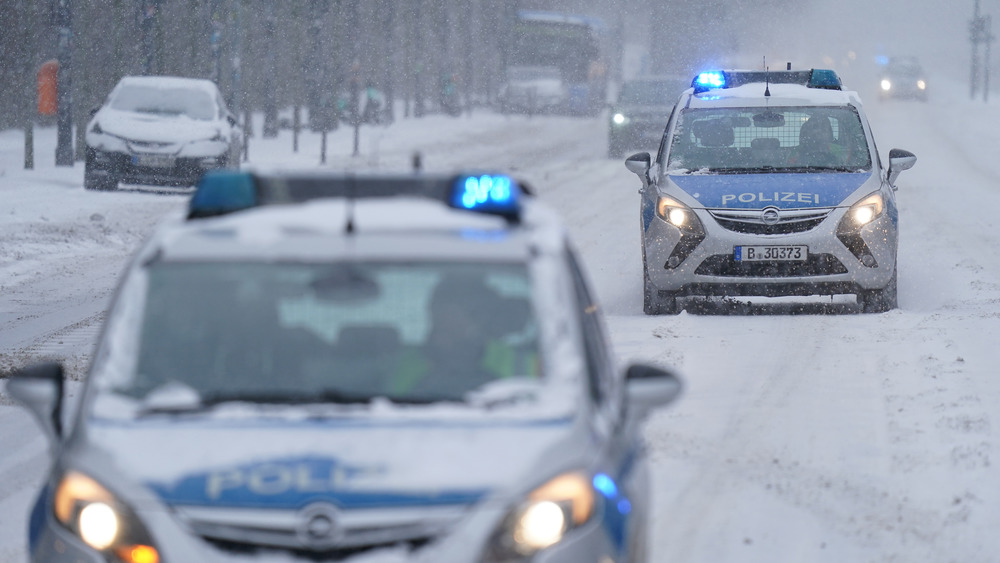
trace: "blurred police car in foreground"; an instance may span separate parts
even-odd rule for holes
[[[689,79],[672,76],[642,76],[623,82],[617,101],[611,108],[608,139],[608,155],[613,158],[624,156],[627,150],[657,146],[662,136],[664,125],[680,93],[689,87]]]
[[[654,163],[648,153],[638,153],[626,159],[626,166],[640,177],[644,309],[647,314],[677,314],[681,296],[767,296],[855,294],[863,312],[882,312],[896,307],[898,214],[894,183],[899,173],[915,164],[916,156],[900,149],[890,150],[888,168],[884,170],[860,101],[853,92],[842,91],[840,79],[832,70],[797,71],[719,71],[699,74],[680,98],[668,122]]]
[[[120,182],[139,184],[193,187],[205,171],[238,166],[242,147],[242,129],[226,106],[216,85],[211,80],[162,76],[129,76],[121,79],[109,95],[104,105],[96,110],[86,128],[85,188],[93,190],[114,190]]]
[[[91,367],[78,416],[70,427],[62,428],[62,369],[57,363],[30,367],[9,380],[8,391],[30,408],[52,441],[55,462],[30,518],[30,553],[33,561],[150,562],[273,560],[488,562],[516,561],[569,562],[645,561],[650,493],[639,424],[649,411],[674,399],[681,385],[671,373],[643,365],[617,370],[596,304],[557,218],[507,176],[268,176],[217,172],[205,176],[186,213],[163,226],[138,253],[123,278]]]

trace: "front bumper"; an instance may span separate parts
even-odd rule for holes
[[[140,154],[100,150],[88,147],[86,157],[87,173],[95,177],[100,177],[131,184],[174,186],[193,186],[197,183],[205,171],[222,168],[228,165],[228,153],[223,153],[215,156],[193,157],[176,157],[169,155],[171,162],[168,166],[144,166],[139,163]]]
[[[854,233],[850,240],[853,250],[838,237],[837,228],[848,209],[834,207],[816,224],[807,230],[780,234],[753,234],[735,231],[722,226],[711,213],[703,209],[695,211],[704,229],[704,239],[699,242],[649,211],[650,218],[644,225],[643,241],[648,279],[655,288],[663,293],[678,296],[698,295],[707,296],[795,296],[855,294],[863,290],[882,289],[889,283],[896,266],[897,231],[895,221],[888,212]],[[804,262],[737,262],[734,256],[735,247],[748,245],[806,245],[810,259]],[[869,254],[865,264],[859,254]],[[678,264],[677,256],[684,258]]]
[[[645,122],[634,120],[623,124],[611,123],[609,129],[609,137],[613,145],[623,148],[642,147],[657,147],[662,139],[666,121]]]
[[[373,556],[385,563],[464,563],[484,560],[486,545],[497,525],[506,513],[506,506],[486,504],[456,513],[459,517],[446,533],[413,542],[384,543],[371,548],[333,549],[322,551],[263,546],[250,541],[225,541],[196,535],[169,508],[139,512],[159,551],[159,560],[164,563],[173,563],[181,561],[224,562],[245,561],[249,562],[326,560],[348,562],[356,559],[370,561]],[[534,563],[593,563],[625,560],[598,518],[569,533],[559,544],[535,554],[530,560]],[[61,525],[49,513],[31,548],[30,560],[37,563],[105,563],[119,560],[93,550]],[[377,530],[376,522],[371,522],[371,530]]]

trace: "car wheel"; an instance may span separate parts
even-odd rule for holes
[[[644,263],[643,272],[644,292],[643,290],[643,312],[648,315],[674,315],[679,314],[680,310],[676,295],[665,295],[656,288],[649,279]]]
[[[897,284],[897,271],[892,272],[894,273],[885,288],[874,290],[864,290],[858,293],[858,303],[861,305],[863,313],[881,313],[889,311],[898,307]]]

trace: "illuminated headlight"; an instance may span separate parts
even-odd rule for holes
[[[511,511],[493,537],[486,557],[486,561],[502,561],[519,560],[559,543],[569,531],[588,522],[595,512],[596,494],[590,480],[582,472],[572,472],[557,476],[528,494],[522,503]]]
[[[855,227],[861,227],[873,221],[884,213],[884,203],[883,196],[879,193],[874,193],[865,198],[850,208],[847,215],[849,219]]]
[[[669,197],[661,196],[658,201],[657,206],[657,212],[658,216],[676,227],[687,230],[700,230],[700,223],[694,213],[690,208],[674,199]]]
[[[77,471],[70,471],[64,475],[56,488],[53,503],[53,509],[56,519],[69,530],[79,536],[88,546],[102,553],[111,561],[127,563],[159,563],[159,553],[152,544],[149,534],[130,510],[118,501],[111,492],[91,478]]]
[[[627,119],[624,114],[620,113],[615,113],[612,118],[612,121],[617,125],[622,125],[626,123]]]
[[[883,91],[888,91],[891,89],[892,85],[890,81],[884,78],[881,82],[881,87]]]
[[[926,88],[926,82],[923,80],[919,80],[918,79],[917,84],[918,89],[923,90],[927,89]]]

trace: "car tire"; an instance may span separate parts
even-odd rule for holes
[[[676,315],[680,313],[680,309],[676,295],[665,294],[657,289],[650,281],[644,263],[643,272],[643,310],[646,315]]]
[[[868,314],[875,313],[883,313],[889,311],[898,307],[897,276],[897,271],[894,271],[892,276],[885,288],[873,290],[864,290],[860,291],[857,297],[862,309],[862,313]]]
[[[109,191],[116,190],[118,185],[118,179],[111,175],[97,175],[93,173],[89,166],[85,166],[84,177],[84,187],[86,190],[103,191]]]

